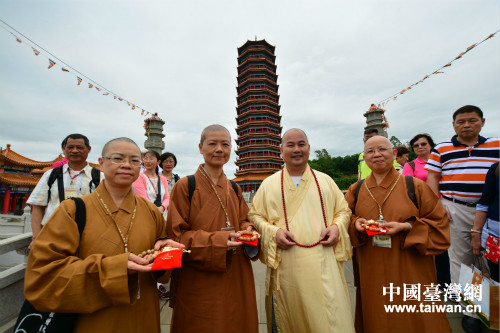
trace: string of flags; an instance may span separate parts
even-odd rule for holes
[[[480,42],[473,44],[466,48],[466,50],[457,55],[454,59],[439,68],[433,72],[425,76],[420,80],[410,85],[406,88],[395,94],[382,100],[377,103],[371,105],[374,106],[378,109],[383,110],[382,108],[390,102],[396,101],[399,96],[406,93],[416,86],[422,83],[433,75],[443,74],[446,73],[442,70],[451,66],[453,62],[454,62],[460,59],[467,53],[481,44],[486,41],[494,37],[500,30],[498,30],[491,34]],[[385,119],[387,127],[388,127],[387,119],[386,121]]]
[[[48,69],[50,70],[54,67],[61,67],[61,71],[70,73],[74,75],[76,79],[77,86],[81,85],[83,81],[82,76],[87,80],[88,88],[94,88],[104,96],[113,96],[113,99],[121,102],[125,101],[132,110],[140,110],[141,116],[154,115],[141,107],[118,95],[105,88],[67,64],[40,46],[24,35],[13,28],[1,19],[0,21],[11,29],[15,31],[24,38],[24,41],[17,35],[8,29],[2,26],[2,28],[12,35],[18,43],[26,45],[31,48],[35,55],[36,56],[42,55],[48,59]],[[60,65],[52,59],[55,59],[63,65]],[[75,73],[79,73],[79,76]]]

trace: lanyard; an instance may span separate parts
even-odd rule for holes
[[[74,184],[74,180],[81,174],[85,171],[83,170],[82,170],[78,173],[75,172],[75,175],[72,176],[71,174],[71,170],[72,169],[68,168],[68,173],[71,180],[70,183],[72,185]]]
[[[216,189],[212,183],[213,182],[209,179],[208,174],[204,169],[202,166],[200,169],[202,175],[207,179],[209,183],[216,195],[220,204],[224,211],[226,218],[226,227],[230,228],[230,223],[228,213],[226,207],[228,206],[229,192],[229,182],[227,179],[226,186],[227,193],[226,200],[226,205],[225,207]]]
[[[158,191],[157,187],[155,187],[154,183],[152,181],[149,176],[145,173],[144,174],[147,178],[153,187],[154,191],[155,191],[155,195],[159,194],[158,193]]]
[[[379,210],[379,221],[383,221],[384,219],[383,215],[382,214],[382,207],[394,189],[398,182],[401,177],[401,175],[398,175],[398,177],[387,195],[381,204],[379,204],[372,194],[368,187],[366,183],[368,182],[364,181],[365,187],[371,197],[375,202],[378,206]]]

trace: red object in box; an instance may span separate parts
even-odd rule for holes
[[[384,227],[383,226],[382,231],[374,231],[366,229],[365,229],[369,237],[370,236],[371,236],[379,234],[384,234],[388,232],[388,229]],[[375,226],[374,224],[373,226]]]
[[[258,246],[259,235],[257,233],[257,238],[255,240],[251,241],[246,241],[238,239],[236,240],[239,242],[245,243],[254,246]],[[253,237],[253,235],[241,235],[242,238],[249,238]]]
[[[182,255],[183,253],[181,249],[175,249],[160,253],[155,259],[152,266],[152,270],[163,270],[176,268],[181,267],[182,259]]]

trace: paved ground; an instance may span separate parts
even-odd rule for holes
[[[259,332],[263,333],[267,332],[265,309],[265,283],[266,267],[259,261],[253,263],[253,268],[256,287],[256,295],[259,319]],[[162,332],[166,333],[170,332],[171,310],[166,301],[160,301],[160,307],[162,307],[161,316],[161,328]],[[355,289],[353,284],[352,267],[350,261],[345,267],[345,274],[349,289],[353,308],[353,313],[354,315],[355,297]],[[448,319],[453,333],[464,333],[461,324],[462,315],[458,313],[448,313]],[[494,332],[483,327],[483,333]]]

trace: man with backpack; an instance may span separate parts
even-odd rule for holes
[[[63,140],[61,145],[64,156],[68,159],[68,163],[45,172],[30,196],[27,202],[32,208],[32,213],[31,222],[33,234],[33,239],[28,248],[31,250],[35,239],[50,216],[63,200],[72,197],[79,197],[83,195],[91,193],[99,184],[101,177],[101,172],[96,168],[90,166],[87,162],[87,157],[91,150],[88,138],[81,134],[70,134]]]

